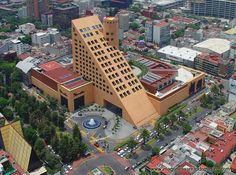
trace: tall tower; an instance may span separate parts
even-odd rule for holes
[[[131,68],[123,56],[121,52],[107,42],[102,31],[103,27],[97,16],[88,16],[90,17],[80,18],[72,21],[72,38],[73,60],[73,65],[74,71],[88,80],[93,82],[94,96],[94,102],[100,105],[114,108],[119,111],[124,119],[136,126],[140,126],[148,122],[159,115],[147,95],[145,90],[137,78],[133,73]],[[109,21],[113,23],[113,20]]]
[[[119,48],[119,27],[118,18],[116,17],[105,17],[103,20],[103,33],[106,40],[107,40],[109,44],[117,49]]]

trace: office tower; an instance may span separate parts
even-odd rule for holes
[[[48,0],[27,0],[26,2],[27,10],[27,14],[29,18],[36,19],[40,19],[41,15],[41,14],[45,13],[49,11],[49,4]]]
[[[110,45],[116,48],[117,50],[119,47],[119,29],[118,18],[114,17],[105,17],[103,20],[103,33],[106,40],[108,41],[109,45]]]
[[[77,19],[72,21],[72,32],[73,66],[74,70],[78,75],[82,75],[84,78],[93,83],[93,88],[94,102],[98,104],[116,111],[116,113],[120,113],[124,119],[136,126],[141,126],[159,115],[150,100],[145,90],[138,79],[133,73],[131,68],[119,50],[112,46],[106,41],[104,33],[102,32],[104,28],[106,29],[107,24],[103,27],[97,16],[91,16],[89,17]],[[117,22],[114,17],[110,22]]]
[[[66,29],[70,27],[71,25],[71,20],[78,18],[79,18],[79,6],[70,2],[62,4],[59,4],[54,7],[53,8],[53,25],[59,25],[62,29]]]
[[[236,1],[234,0],[190,0],[190,9],[192,14],[203,16],[208,16],[219,17],[223,18],[232,19],[236,17]]]

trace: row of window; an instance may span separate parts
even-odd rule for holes
[[[102,25],[100,24],[95,25],[91,26],[91,27],[93,30],[102,28]],[[86,27],[78,30],[81,30],[79,31],[83,33],[84,32],[90,31],[91,30],[90,27]],[[75,30],[74,27],[73,30]]]
[[[123,98],[131,94],[129,90],[128,90],[124,92],[120,94],[119,94],[121,98]]]

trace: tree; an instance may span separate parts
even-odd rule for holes
[[[160,151],[160,148],[158,147],[153,147],[152,150],[152,154],[155,155],[159,155]]]
[[[206,157],[202,152],[201,159],[201,164],[204,164],[205,165],[207,161]]]
[[[28,44],[31,45],[32,43],[31,36],[30,35],[26,35],[23,37],[18,39],[24,44]]]
[[[223,170],[221,165],[217,164],[214,166],[213,173],[215,175],[223,175],[224,174],[224,170]]]
[[[154,14],[154,16],[153,14],[151,18],[154,20],[160,20],[162,18],[156,14]]]
[[[206,161],[206,164],[204,164],[208,167],[212,168],[214,166],[214,162],[210,160]]]
[[[213,96],[218,96],[220,91],[219,92],[219,88],[215,85],[211,88],[211,92],[213,93]]]
[[[51,145],[53,149],[56,153],[59,151],[59,139],[57,135],[56,135],[52,138],[51,143]]]
[[[82,136],[79,128],[78,125],[75,124],[73,128],[73,138],[77,138],[81,141],[82,140]]]
[[[170,123],[170,119],[166,116],[162,118],[164,119],[162,120],[165,125],[168,125]]]
[[[141,136],[140,134],[141,138],[143,138],[144,144],[147,142],[150,136],[150,134],[148,130],[144,128],[141,132]]]
[[[137,145],[137,142],[133,139],[135,138],[130,137],[132,138],[129,138],[128,142],[127,140],[127,146],[132,149]]]
[[[192,130],[192,128],[190,124],[188,123],[184,123],[182,127],[183,127],[183,133],[186,134]]]
[[[224,88],[224,85],[223,84],[219,84],[219,88],[221,92]]]
[[[163,128],[158,120],[155,122],[154,130],[155,128],[155,132],[156,130],[159,136],[163,131]]]
[[[2,97],[0,97],[0,110],[2,107],[2,109],[8,105],[8,100]]]
[[[132,22],[130,26],[131,29],[133,30],[137,30],[139,28],[139,24],[135,22]]]
[[[153,171],[152,170],[151,175],[158,175],[160,174],[155,171]]]
[[[42,151],[45,147],[45,143],[44,143],[43,139],[39,138],[35,141],[34,148],[34,150],[38,153]]]
[[[6,119],[10,121],[14,119],[13,115],[13,111],[9,108],[5,107],[2,111],[3,115],[7,118]]]
[[[25,128],[24,129],[24,135],[26,139],[30,145],[34,146],[35,143],[38,138],[37,133],[30,125],[29,127]]]

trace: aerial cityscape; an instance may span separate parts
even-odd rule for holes
[[[0,0],[0,175],[196,175],[236,175],[236,0]]]

